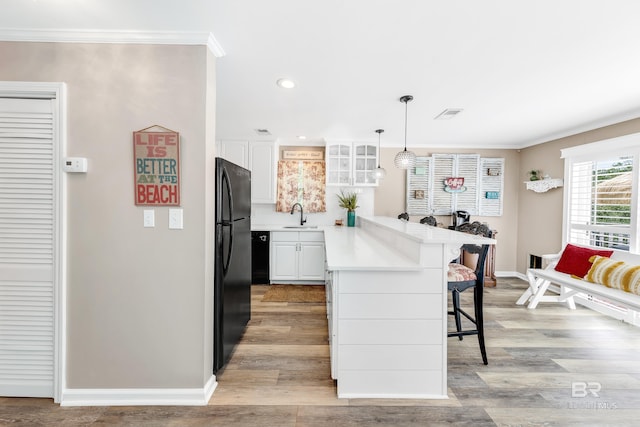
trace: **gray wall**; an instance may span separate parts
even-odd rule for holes
[[[213,214],[213,176],[215,97],[215,60],[205,46],[177,46],[1,42],[0,47],[0,80],[67,82],[68,88],[68,155],[88,157],[89,173],[68,175],[67,352],[67,388],[200,388],[211,375],[212,356]],[[132,132],[156,124],[181,132],[183,230],[168,230],[168,208],[156,208],[156,228],[143,228],[142,208],[134,205]]]

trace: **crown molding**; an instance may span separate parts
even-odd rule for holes
[[[225,56],[225,52],[217,41],[212,33],[202,32],[175,32],[141,31],[99,30],[50,30],[28,29],[0,29],[0,41],[29,42],[87,43],[137,44],[189,45],[206,45],[216,57]]]

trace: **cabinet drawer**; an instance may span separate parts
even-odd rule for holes
[[[306,231],[302,232],[294,231],[272,231],[270,237],[272,241],[295,242],[324,242],[324,233],[321,231]]]
[[[299,232],[298,235],[299,241],[304,242],[324,242],[324,233],[321,231],[316,231],[310,232],[307,231],[303,232]]]
[[[290,231],[275,231],[277,232],[272,231],[270,236],[270,240],[275,242],[279,241],[284,242],[297,242],[298,238],[299,232]]]

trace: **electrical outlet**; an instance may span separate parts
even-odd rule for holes
[[[169,209],[169,229],[183,229],[183,209]]]
[[[155,225],[155,214],[153,209],[147,209],[143,210],[143,221],[144,227],[154,227]]]

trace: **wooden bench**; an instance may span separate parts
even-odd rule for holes
[[[527,270],[527,279],[529,283],[529,287],[516,302],[517,305],[523,305],[528,301],[528,309],[535,309],[540,302],[557,302],[566,304],[571,309],[575,309],[574,296],[579,293],[585,293],[636,311],[640,311],[640,295],[635,294],[574,278],[568,274],[559,272],[554,269],[562,253],[551,255],[544,255],[542,259],[549,262],[545,269],[531,268]],[[614,250],[611,258],[634,265],[640,265],[640,255],[618,250]],[[559,287],[559,294],[545,295],[553,283]]]

